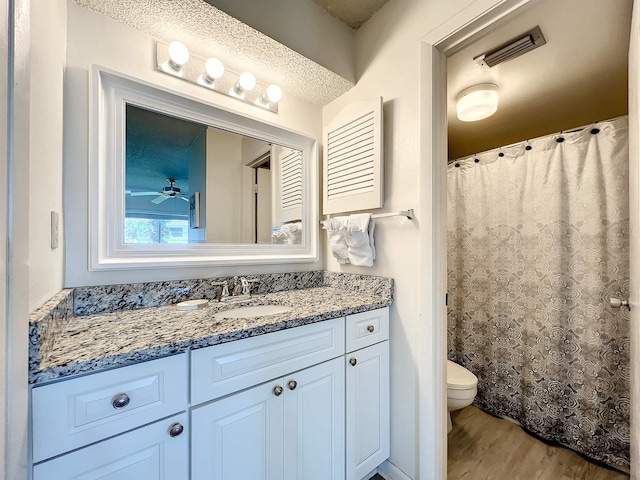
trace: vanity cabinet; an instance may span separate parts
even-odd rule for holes
[[[344,478],[344,365],[341,357],[276,379],[202,406],[192,409],[192,480],[262,479],[267,480],[336,480]]]
[[[130,480],[170,478],[200,480],[361,480],[389,456],[389,344],[388,308],[384,308],[194,350],[185,353],[32,388],[33,480],[108,479]]]
[[[389,354],[388,309],[381,309],[346,317],[347,344],[345,360],[346,378],[346,480],[360,480],[390,456],[389,374]]]

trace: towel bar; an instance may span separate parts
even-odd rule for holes
[[[408,219],[413,219],[414,217],[414,213],[413,209],[407,209],[409,210],[404,210],[393,212],[384,213],[376,214],[372,214],[371,217],[375,219],[379,218],[395,216],[403,216],[407,218]]]
[[[375,218],[380,218],[394,216],[404,216],[408,219],[413,219],[414,217],[414,213],[413,209],[409,209],[407,210],[403,210],[395,212],[382,213],[378,214],[372,214],[372,218],[377,219]]]

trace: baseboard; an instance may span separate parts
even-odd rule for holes
[[[413,480],[403,472],[397,467],[388,461],[386,461],[378,467],[378,473],[386,479],[384,480]]]

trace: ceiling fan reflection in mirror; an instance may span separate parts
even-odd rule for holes
[[[150,201],[155,204],[159,204],[170,198],[178,198],[187,202],[189,202],[189,199],[186,193],[182,193],[180,188],[174,186],[178,179],[169,177],[167,180],[170,185],[168,186],[164,186],[161,191],[155,192],[133,192],[128,189],[125,193],[130,196],[157,196],[153,199]]]

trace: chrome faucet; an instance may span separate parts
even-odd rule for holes
[[[260,281],[257,279],[248,279],[245,277],[239,277],[235,276],[227,281],[215,282],[210,283],[215,286],[222,286],[222,293],[220,299],[223,302],[230,302],[248,300],[251,298],[250,293],[250,284],[258,282]]]
[[[229,290],[229,286],[228,281],[221,281],[219,282],[211,282],[212,287],[213,286],[222,286],[221,301],[226,301],[226,300],[230,295]]]
[[[260,280],[256,278],[252,279],[247,279],[246,277],[242,277],[240,278],[240,282],[242,289],[242,294],[245,295],[250,295],[250,284],[254,283],[258,283],[261,281]]]
[[[245,295],[249,295],[250,293],[250,286],[248,281],[245,277],[241,277],[240,279],[242,290],[242,294]]]

